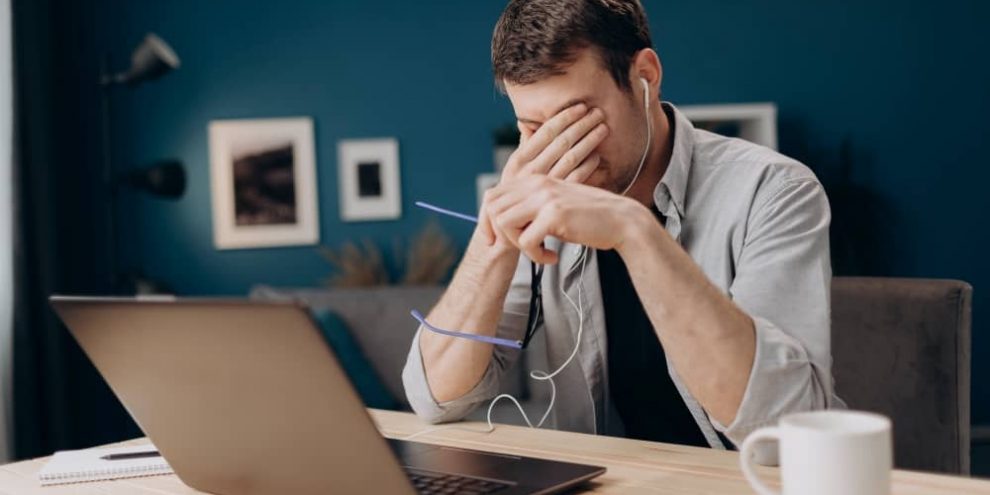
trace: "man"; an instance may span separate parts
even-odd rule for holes
[[[426,319],[432,327],[513,340],[524,338],[530,306],[530,261],[545,265],[542,281],[542,316],[538,322],[546,333],[550,371],[562,365],[577,346],[575,358],[555,379],[557,395],[553,416],[558,429],[722,448],[740,443],[748,433],[791,412],[829,408],[835,403],[831,373],[829,303],[831,272],[828,247],[829,207],[822,186],[805,166],[770,149],[696,129],[673,105],[658,102],[663,70],[652,45],[645,13],[637,0],[511,0],[496,25],[491,48],[495,80],[512,101],[522,142],[507,164],[499,184],[485,195],[478,226],[446,293]],[[412,344],[403,377],[409,401],[418,415],[432,422],[456,421],[496,394],[500,380],[519,357],[520,350],[420,329]],[[773,450],[766,450],[762,461],[773,462]]]

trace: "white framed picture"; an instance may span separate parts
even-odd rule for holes
[[[233,249],[316,244],[319,240],[319,225],[313,121],[309,117],[289,118],[228,120],[213,120],[209,125],[210,162],[214,243],[217,249]]]
[[[341,218],[345,221],[390,220],[399,218],[401,214],[401,199],[398,142],[395,138],[382,138],[380,139],[355,139],[341,140],[338,144],[338,175]]]

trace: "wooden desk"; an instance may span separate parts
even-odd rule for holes
[[[485,426],[480,423],[465,423],[417,437],[416,441],[606,466],[609,472],[589,485],[589,491],[595,493],[732,494],[752,494],[738,467],[737,453],[614,438],[501,425],[491,434],[479,433]],[[111,495],[154,494],[159,495],[200,493],[185,486],[173,475],[41,488],[35,476],[47,458],[33,460],[0,466],[0,494],[96,494]],[[895,470],[893,475],[894,495],[990,494],[990,481]],[[411,414],[372,410],[372,414],[384,435],[390,437],[403,437],[428,428]],[[762,473],[772,479],[776,476],[776,468],[763,468]],[[141,442],[136,440],[124,444]]]

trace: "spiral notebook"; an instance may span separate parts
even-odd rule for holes
[[[169,474],[174,473],[168,463],[160,456],[127,459],[107,460],[104,456],[115,454],[129,454],[156,450],[150,443],[135,446],[78,450],[57,452],[41,470],[38,475],[41,485],[63,484]]]

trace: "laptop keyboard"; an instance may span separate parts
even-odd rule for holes
[[[440,473],[436,473],[405,468],[408,476],[418,493],[426,495],[441,494],[459,494],[470,495],[495,493],[511,486],[505,483],[483,479]]]

